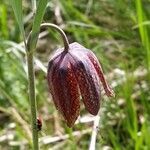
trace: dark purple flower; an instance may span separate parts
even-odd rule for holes
[[[100,80],[107,96],[114,96],[114,93],[107,83],[107,81],[105,80],[103,72],[101,66],[93,52],[87,49],[76,42],[69,45],[69,51],[64,51],[63,48],[57,50],[52,57],[49,63],[48,68],[48,72],[47,76],[49,88],[53,98],[53,100],[57,109],[61,112],[66,121],[68,126],[71,127],[73,126],[80,112],[80,94],[81,96],[84,104],[89,113],[93,115],[97,115],[98,112],[100,107],[100,101],[101,97],[100,88]]]

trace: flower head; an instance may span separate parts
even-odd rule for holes
[[[53,100],[56,107],[61,113],[65,119],[69,127],[73,126],[80,112],[80,97],[81,97],[87,111],[93,115],[97,115],[98,112],[100,107],[100,101],[101,97],[100,88],[100,80],[102,84],[104,89],[107,96],[114,96],[114,92],[113,91],[109,86],[106,81],[100,64],[98,60],[92,51],[89,50],[79,44],[75,42],[76,43],[69,44],[69,50],[64,52],[63,48],[57,50],[54,54],[49,62],[48,67],[48,71],[47,76],[50,93],[52,94]]]

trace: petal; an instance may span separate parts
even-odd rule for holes
[[[75,124],[74,123],[79,115],[80,106],[79,103],[79,94],[78,85],[75,76],[73,72],[69,61],[68,60],[68,55],[65,55],[65,56],[60,64],[61,65],[55,65],[57,66],[53,73],[51,83],[53,87],[53,96],[54,102],[57,108],[62,114],[66,120],[69,127],[71,127]]]
[[[52,88],[53,90],[52,85],[53,87],[51,80],[52,82],[52,77],[54,73],[55,70],[58,69],[58,68],[62,61],[66,53],[63,52],[57,55],[54,56],[56,57],[54,57],[49,61],[48,65],[47,78],[50,92],[52,92]]]
[[[48,63],[47,78],[49,84],[49,88],[51,91],[51,81],[50,83],[52,73],[54,69],[54,67],[55,69],[57,64],[59,66],[63,59],[66,53],[66,52],[63,51],[63,48],[58,48],[60,49],[55,50],[50,57],[49,63]]]
[[[106,80],[104,76],[104,74],[101,66],[98,60],[93,52],[89,51],[89,53],[87,54],[89,58],[93,64],[98,74],[103,86],[107,96],[114,97],[115,95],[114,91],[111,89]]]
[[[80,90],[85,107],[89,112],[90,113],[94,115],[97,115],[98,112],[100,107],[100,89],[99,80],[96,71],[91,62],[86,58],[89,58],[84,56],[86,55],[80,55],[80,53],[77,53],[72,51],[71,53],[70,51],[73,60],[71,62],[72,66],[73,66],[76,77],[77,78]]]
[[[53,78],[55,78],[55,73],[59,66],[61,62],[61,61],[60,57],[62,56],[58,56],[58,57],[49,61],[47,74],[47,78],[49,90],[51,94],[55,105],[58,110],[59,105],[59,101],[57,97],[57,95],[55,95],[54,88],[53,84],[52,83]]]
[[[115,95],[114,91],[111,89],[106,80],[104,76],[104,75],[101,65],[98,60],[94,53],[90,50],[87,49],[78,43],[77,42],[73,42],[75,43],[70,44],[71,50],[73,53],[77,53],[80,57],[87,55],[91,61],[94,66],[94,67],[96,70],[101,82],[103,86],[107,96],[109,96],[114,97]]]

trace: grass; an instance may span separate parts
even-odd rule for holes
[[[62,21],[61,24],[69,38],[70,42],[76,41],[93,50],[102,63],[105,72],[109,80],[115,87],[116,98],[109,100],[103,100],[101,110],[101,120],[99,126],[100,128],[97,136],[96,149],[102,149],[108,147],[115,150],[146,150],[150,149],[150,116],[149,118],[150,110],[150,49],[150,30],[149,26],[150,14],[149,8],[150,4],[148,0],[137,0],[125,1],[119,0],[113,1],[109,0],[105,1],[95,1],[87,4],[85,0],[78,1],[66,0],[58,1],[61,15],[56,17],[54,14],[56,4],[54,1],[50,1],[44,17],[44,22],[52,22],[57,23],[60,16]],[[26,130],[22,125],[22,120],[26,122],[26,127],[30,129],[29,104],[27,90],[26,59],[24,53],[21,52],[22,48],[18,43],[23,41],[22,37],[18,30],[18,27],[13,15],[13,11],[7,1],[2,0],[0,7],[0,94],[0,138],[8,134],[13,133],[13,139],[0,142],[0,149],[21,149],[20,143],[27,140],[26,149],[30,149],[30,139],[26,134]],[[69,138],[65,140],[48,144],[42,144],[41,149],[55,148],[58,149],[62,148],[69,149],[88,149],[90,142],[91,132],[82,135],[82,131],[93,128],[91,123],[82,123],[75,125],[71,132],[64,124],[64,122],[57,112],[51,100],[47,86],[45,73],[36,64],[36,91],[39,115],[42,115],[43,124],[43,128],[39,135],[41,137],[48,135],[52,136],[70,134]],[[37,50],[36,58],[41,61],[47,67],[47,61],[52,50],[62,45],[58,34],[50,30],[50,34],[38,41],[39,43]],[[24,18],[30,13],[31,5],[28,0],[23,3]],[[31,29],[32,18],[25,22],[26,35]],[[13,107],[22,119],[18,120],[15,113],[11,113]],[[88,115],[82,106],[81,112],[81,116]],[[80,131],[80,135],[73,137],[74,131]],[[15,127],[10,127],[13,122]],[[15,145],[13,142],[19,143]],[[11,44],[7,42],[12,42]]]

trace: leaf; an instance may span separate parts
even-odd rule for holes
[[[31,36],[31,38],[29,42],[30,42],[29,45],[29,50],[31,50],[35,49],[38,38],[38,37],[40,30],[40,25],[42,21],[44,15],[48,0],[39,0],[38,5],[34,19],[33,24]]]
[[[137,18],[138,17],[139,32],[141,37],[141,41],[142,41],[144,48],[145,46],[147,57],[147,67],[149,74],[150,72],[150,38],[149,33],[148,26],[144,26],[143,24],[145,21],[149,21],[147,18],[145,13],[144,12],[143,4],[141,0],[136,0]]]
[[[24,40],[24,43],[26,41],[25,38],[25,34],[23,22],[23,18],[22,5],[22,0],[10,0],[10,4],[11,4],[14,11],[15,16],[18,24],[19,26],[19,28]]]

